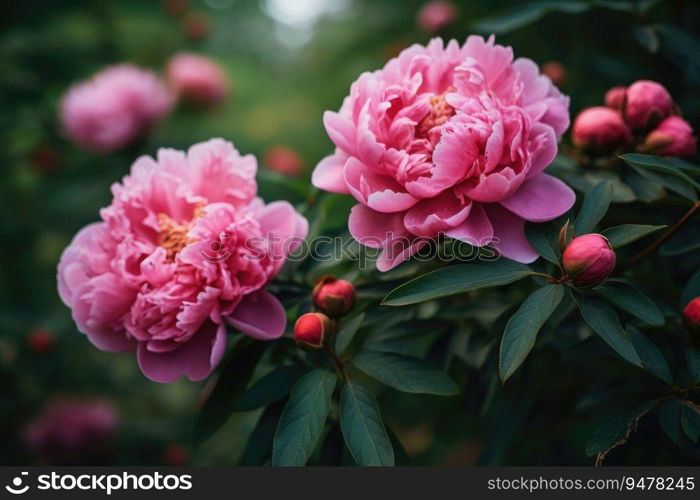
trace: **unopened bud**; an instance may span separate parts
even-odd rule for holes
[[[35,329],[28,334],[27,341],[29,349],[35,353],[45,353],[50,351],[54,348],[55,342],[53,333],[45,329]]]
[[[616,256],[605,237],[599,234],[586,234],[573,239],[563,252],[563,266],[567,276],[579,287],[593,287],[603,282],[613,272],[616,261]]]
[[[675,112],[675,106],[670,95],[664,86],[656,82],[647,80],[641,80],[634,83],[627,88],[624,110],[624,117],[627,124],[633,129],[643,129],[655,126],[662,120]]]
[[[332,317],[340,317],[348,313],[354,304],[356,294],[354,286],[348,281],[336,278],[330,275],[324,275],[319,278],[316,283],[312,292],[314,304],[323,312]]]
[[[682,118],[677,116],[671,116],[662,121],[659,126],[647,135],[644,144],[644,150],[658,155],[671,156],[692,156],[696,150],[697,139],[693,135],[693,131],[689,123]]]
[[[606,106],[617,110],[621,110],[625,99],[626,87],[622,86],[618,86],[612,88],[607,91],[604,98],[604,102]]]
[[[684,323],[690,334],[693,343],[700,348],[700,295],[691,300],[685,307],[682,312]]]
[[[294,327],[294,339],[300,346],[312,349],[319,349],[323,347],[326,335],[331,329],[331,320],[324,313],[306,313],[298,318]]]
[[[608,152],[631,142],[633,138],[631,132],[624,122],[619,112],[611,108],[599,106],[586,109],[579,114],[573,124],[572,135],[574,145],[598,152]]]

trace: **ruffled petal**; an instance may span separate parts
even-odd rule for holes
[[[348,157],[341,153],[337,153],[332,155],[328,156],[321,160],[314,170],[311,178],[312,184],[316,187],[331,192],[341,194],[350,194],[344,179],[343,169]]]
[[[490,243],[494,234],[494,230],[481,203],[473,203],[470,213],[466,220],[456,227],[446,232],[447,236],[454,238],[474,246],[484,246]]]

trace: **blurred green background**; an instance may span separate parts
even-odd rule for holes
[[[280,176],[260,168],[261,196],[301,203],[312,193],[307,179],[314,165],[333,149],[320,120],[325,109],[337,109],[360,72],[377,69],[410,43],[425,43],[432,35],[418,29],[415,18],[422,0],[218,0],[169,2],[131,0],[3,1],[0,24],[0,283],[0,464],[40,463],[42,459],[25,446],[21,428],[39,412],[47,400],[57,396],[105,397],[113,400],[120,413],[119,432],[100,461],[115,464],[237,464],[259,412],[236,414],[218,436],[195,450],[190,447],[190,433],[204,385],[183,381],[166,386],[150,382],[138,371],[134,356],[99,352],[79,334],[56,292],[55,269],[62,250],[81,227],[97,219],[98,209],[110,203],[109,185],[121,178],[138,155],[153,154],[162,145],[181,149],[214,136],[233,141],[240,151],[260,158],[275,144],[290,147],[302,157],[306,172],[300,180],[279,182]],[[606,89],[647,77],[665,84],[696,131],[700,128],[700,41],[700,3],[691,0],[568,2],[479,1],[456,1],[458,19],[435,35],[463,40],[470,34],[496,32],[499,43],[513,46],[517,56],[530,57],[539,64],[558,60],[566,69],[561,91],[571,96],[572,118],[584,107],[601,104]],[[475,409],[495,388],[485,388],[478,369],[467,375],[473,386],[460,404],[390,395],[382,402],[387,416],[414,464],[589,464],[583,450],[599,415],[588,412],[579,391],[544,370],[537,383],[551,386],[551,398],[520,396],[517,382],[504,389],[498,409],[486,418]],[[99,156],[79,149],[62,138],[57,121],[57,104],[68,86],[110,64],[127,61],[161,72],[170,56],[184,49],[216,58],[228,74],[233,88],[226,104],[205,113],[178,107],[150,137],[122,152]],[[669,443],[660,442],[655,457],[645,455],[649,448],[632,444],[626,461],[649,463],[685,463]],[[54,345],[44,353],[29,347],[29,334],[39,328],[50,332]],[[597,399],[614,390],[620,371],[598,380]],[[577,414],[552,423],[565,404],[564,396],[583,406]],[[587,371],[585,363],[573,360],[565,369]],[[517,431],[519,446],[511,446]]]

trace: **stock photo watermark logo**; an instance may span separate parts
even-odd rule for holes
[[[321,262],[344,260],[357,263],[359,269],[366,270],[382,253],[384,258],[392,260],[407,253],[417,262],[426,262],[436,260],[447,262],[456,260],[462,262],[478,260],[483,261],[494,261],[501,257],[499,249],[500,239],[493,237],[477,240],[465,241],[453,239],[441,234],[436,238],[428,238],[397,236],[389,231],[384,238],[376,237],[368,237],[357,239],[339,236],[317,236],[311,239],[297,237],[283,238],[276,234],[250,237],[244,241],[244,259],[254,261],[283,261],[300,262],[310,259]],[[200,251],[201,258],[213,263],[223,263],[233,256],[234,245],[228,246],[234,240],[229,233],[222,232],[217,240],[208,242],[205,249]]]
[[[101,492],[110,495],[116,491],[146,491],[153,490],[160,491],[191,490],[193,486],[192,476],[188,474],[163,474],[159,472],[136,474],[126,472],[107,474],[76,474],[70,473],[64,474],[53,472],[36,476],[36,485],[33,489],[29,483],[29,472],[23,471],[19,476],[15,476],[4,488],[13,495],[22,495],[32,489],[43,491],[82,491]]]

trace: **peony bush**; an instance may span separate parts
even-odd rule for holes
[[[655,3],[524,4],[501,15],[479,16],[480,2],[467,6],[441,0],[401,6],[358,2],[297,19],[280,2],[262,9],[166,2],[153,8],[152,33],[124,31],[132,22],[114,23],[120,34],[113,47],[109,32],[83,70],[69,65],[46,98],[51,113],[16,112],[7,155],[25,158],[21,167],[7,169],[7,232],[17,237],[6,245],[6,329],[19,334],[0,340],[3,401],[8,401],[7,452],[30,464],[79,464],[406,465],[695,464],[700,457],[700,286],[698,126],[692,57],[676,53],[695,35],[666,20]],[[373,51],[339,50],[350,35],[337,28],[367,9],[366,32],[351,31]],[[562,16],[582,16],[581,30],[562,32]],[[17,92],[32,92],[27,71]],[[398,35],[388,22],[411,23]],[[619,47],[609,43],[608,31],[620,37]],[[0,39],[0,49],[23,59]]]

